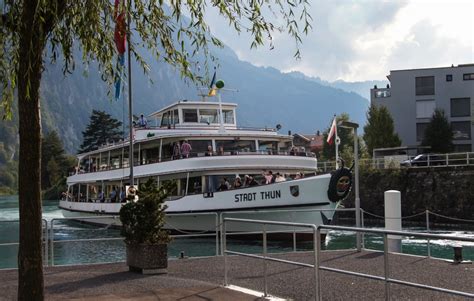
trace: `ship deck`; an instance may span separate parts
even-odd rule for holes
[[[63,299],[86,300],[181,300],[259,300],[255,296],[222,288],[224,277],[224,257],[169,260],[168,274],[158,275],[145,275],[130,273],[124,263],[74,266],[52,267],[45,268],[45,285],[46,299],[51,300]],[[453,264],[443,260],[396,254],[389,254],[390,276],[397,279],[466,292],[474,294],[474,264]],[[270,294],[281,298],[297,300],[311,300],[313,296],[313,269],[274,262],[268,262],[268,290]],[[322,300],[384,300],[384,282],[340,274],[321,270]],[[320,262],[324,266],[383,276],[383,253],[365,250],[358,252],[351,250],[342,251],[323,251]],[[238,286],[258,291],[263,291],[263,260],[244,257],[229,256],[229,283]],[[467,300],[467,298],[416,288],[390,284],[391,298],[395,300]],[[17,270],[2,270],[0,274],[0,300],[16,300]],[[313,252],[300,252],[298,253],[273,254],[271,256],[301,262],[313,264]]]

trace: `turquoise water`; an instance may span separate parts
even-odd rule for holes
[[[54,221],[54,265],[125,261],[125,246],[121,240],[104,240],[104,238],[120,238],[119,230],[104,227],[88,225],[73,221]],[[7,243],[13,243],[18,241],[18,199],[14,196],[0,197],[0,244]],[[187,256],[206,256],[215,255],[216,250],[215,237],[203,237],[199,238],[175,238],[169,246],[169,256],[178,257],[182,251]],[[355,248],[355,235],[350,232],[339,231],[328,233],[323,248],[331,250]],[[241,240],[228,238],[228,249],[238,251],[250,253],[262,253],[262,240]],[[427,255],[426,240],[414,238],[403,238],[402,243],[402,252],[419,255]],[[0,246],[0,268],[15,268],[18,245]],[[453,241],[435,240],[431,242],[431,256],[450,259],[453,257],[452,250]],[[61,212],[57,207],[59,201],[43,201],[43,218],[49,222],[54,218],[59,218],[63,217]],[[293,241],[268,241],[268,252],[287,252],[293,249]],[[458,226],[454,231],[453,227],[448,230],[438,229],[434,233],[458,236],[474,237],[474,230],[465,230],[463,226]],[[375,235],[365,235],[365,244],[366,248],[383,250],[383,238]],[[465,259],[474,260],[474,243],[463,243]],[[312,242],[297,242],[297,250],[312,250]],[[93,242],[67,242],[80,239],[101,239]],[[411,227],[403,229],[413,231],[423,231],[422,228]]]

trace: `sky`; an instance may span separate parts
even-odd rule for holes
[[[244,31],[239,36],[215,10],[209,9],[207,13],[207,20],[213,34],[235,51],[240,59],[258,66],[274,67],[284,72],[299,71],[309,76],[318,77],[329,81],[342,80],[349,81],[384,80],[391,70],[435,67],[474,63],[474,0],[409,0],[401,1],[389,0],[309,0],[313,29],[303,40],[301,47],[302,59],[294,60],[295,46],[294,40],[285,34],[276,33],[271,37],[275,48],[271,49],[268,44],[257,49],[250,49],[250,35]]]

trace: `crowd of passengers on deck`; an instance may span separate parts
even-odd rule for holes
[[[187,158],[203,156],[217,156],[234,155],[252,153],[256,152],[249,152],[245,150],[240,151],[235,149],[228,151],[224,149],[224,146],[218,146],[216,151],[214,151],[212,146],[208,144],[207,149],[204,153],[200,152],[193,152],[193,148],[189,141],[186,139],[182,141],[177,141],[171,144],[170,143],[171,154],[167,159],[174,160],[187,159]],[[75,173],[82,174],[82,173],[99,171],[119,168],[121,167],[112,167],[111,165],[103,164],[97,169],[96,158],[90,158],[88,162],[77,167]],[[257,153],[272,155],[308,156],[314,156],[314,154],[306,152],[304,148],[300,148],[293,146],[286,152],[279,152],[272,149],[268,149],[259,151]],[[148,158],[143,164],[157,163],[159,161]],[[166,155],[161,161],[167,161]],[[143,165],[139,163],[138,165]]]
[[[238,174],[231,185],[228,177],[224,177],[220,182],[220,185],[216,188],[210,184],[204,192],[205,193],[220,191],[225,191],[234,189],[238,189],[271,184],[304,178],[304,174],[302,172],[298,172],[293,176],[278,172],[274,173],[270,170],[264,170],[261,175],[245,175],[243,180]],[[94,197],[90,197],[87,201],[83,193],[78,193],[62,192],[61,199],[76,202],[111,203],[122,203],[126,202],[126,198],[125,187],[112,186],[112,188],[108,195],[100,188],[93,193]],[[193,186],[195,195],[196,194],[202,193],[201,186],[198,182],[195,182]],[[213,182],[209,180],[208,184]],[[214,176],[210,176],[211,180]],[[94,187],[93,190],[98,189]]]
[[[234,181],[231,185],[227,177],[223,177],[217,191],[224,191],[232,189],[236,189],[255,186],[264,185],[300,179],[304,177],[303,173],[297,172],[294,178],[287,174],[283,174],[279,172],[274,174],[271,170],[266,171],[264,170],[262,174],[263,177],[260,183],[256,180],[254,176],[249,175],[245,175],[243,182],[241,177],[237,175]]]

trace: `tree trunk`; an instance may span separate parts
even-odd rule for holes
[[[45,43],[45,36],[39,15],[38,0],[24,0],[20,26],[20,45],[19,66],[17,79],[18,87],[19,126],[20,146],[19,169],[19,197],[20,231],[18,262],[19,275],[18,280],[18,300],[44,300],[44,288],[42,258],[42,225],[41,190],[40,185],[41,131],[39,97],[39,91],[42,69],[42,54]]]

